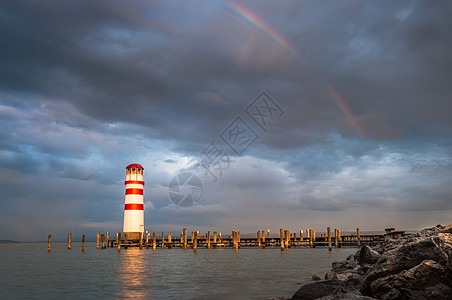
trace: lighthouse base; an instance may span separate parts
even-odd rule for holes
[[[124,232],[123,234],[124,240],[135,241],[139,241],[140,237],[140,234],[142,234],[142,232]],[[144,233],[143,234],[142,238],[145,238]]]

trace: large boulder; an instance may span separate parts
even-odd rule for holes
[[[360,249],[359,253],[359,257],[358,260],[360,265],[372,264],[376,263],[381,256],[379,253],[371,249],[369,246],[365,245]]]
[[[424,260],[422,263],[408,270],[403,271],[398,274],[390,275],[378,279],[371,283],[371,288],[373,296],[379,299],[451,299],[452,295],[452,289],[446,285],[452,282],[449,276],[446,268],[435,261],[431,260]]]
[[[328,295],[340,293],[344,292],[341,286],[339,281],[335,280],[326,280],[328,281],[323,281],[307,284],[303,286],[292,296],[291,300],[308,300],[321,298]]]
[[[416,266],[425,260],[432,260],[437,262],[442,265],[446,265],[448,258],[447,256],[441,248],[441,238],[437,237],[429,237],[417,242],[408,243],[384,253],[380,258],[367,272],[360,286],[360,291],[365,295],[372,296],[371,283],[380,278],[407,270]]]
[[[320,298],[322,300],[371,300],[376,299],[370,297],[357,294],[350,292],[348,293],[342,293],[338,294],[330,295]]]

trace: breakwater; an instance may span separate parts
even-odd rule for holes
[[[373,247],[365,246],[361,247],[359,251],[354,254],[349,255],[345,261],[332,262],[332,271],[325,274],[325,280],[304,285],[293,295],[292,299],[327,299],[331,300],[346,299],[452,299],[452,225],[438,225],[434,227],[427,228],[416,233],[402,236],[396,235],[387,235],[383,242]]]

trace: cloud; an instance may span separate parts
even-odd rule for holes
[[[450,79],[452,75],[450,2],[441,1],[433,5],[418,1],[373,3],[354,0],[328,3],[289,1],[283,4],[246,2],[241,4],[289,42],[301,59],[294,59],[269,35],[235,16],[213,1],[196,7],[188,3],[117,1],[37,2],[26,1],[3,1],[0,5],[0,34],[7,43],[0,50],[0,202],[4,208],[0,213],[0,231],[25,239],[56,230],[62,236],[66,231],[111,230],[121,231],[124,167],[131,162],[140,162],[145,168],[146,223],[159,230],[189,226],[207,228],[214,225],[223,231],[237,225],[254,232],[257,226],[296,226],[303,222],[321,226],[327,220],[346,223],[352,227],[361,222],[383,227],[392,221],[406,227],[441,222],[450,211],[451,149],[452,109]],[[253,125],[244,110],[262,90],[266,90],[284,111],[284,115],[265,132],[255,126],[260,138],[241,156],[237,156],[225,145],[234,161],[215,184],[196,163],[201,152],[238,116]],[[168,182],[181,171],[192,171],[203,181],[204,195],[198,207],[184,209],[172,206],[167,190]],[[322,81],[333,87],[346,105],[338,103]],[[351,117],[363,128],[366,138],[358,136]]]

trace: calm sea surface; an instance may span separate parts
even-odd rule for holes
[[[96,250],[95,243],[86,243],[85,253],[81,253],[81,243],[72,243],[72,250],[66,250],[67,243],[52,243],[51,253],[47,253],[47,243],[12,243],[0,245],[0,299],[121,299],[125,298],[144,299],[265,299],[278,296],[292,296],[302,283],[310,282],[311,276],[316,274],[322,277],[331,269],[331,262],[344,259],[348,254],[356,252],[357,248],[343,248],[330,252],[325,248],[309,249],[294,248],[281,252],[279,248],[253,249],[241,249],[236,253],[231,249],[210,249],[198,248],[198,252],[178,248],[158,250],[154,254],[150,248],[141,250],[136,248],[122,249],[119,254],[113,247],[103,250]]]

